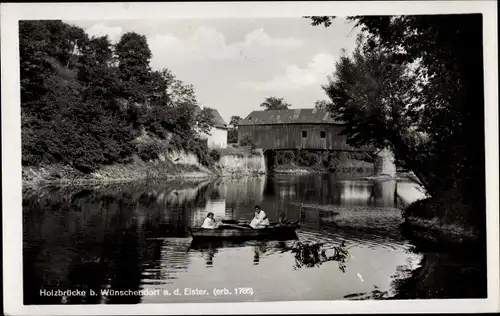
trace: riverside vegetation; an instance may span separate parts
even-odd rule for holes
[[[398,158],[415,175],[431,197],[408,206],[404,213],[406,224],[413,228],[439,232],[445,240],[459,242],[466,240],[481,240],[484,246],[486,215],[485,200],[484,131],[484,95],[482,43],[482,15],[476,14],[431,16],[352,16],[347,18],[362,29],[357,41],[357,47],[352,54],[345,53],[337,63],[328,84],[322,87],[330,100],[324,103],[334,117],[346,123],[345,133],[352,145],[373,145],[379,148],[390,147]],[[334,16],[307,17],[313,26],[331,26]]]
[[[199,176],[203,174],[210,175],[217,171],[216,164],[221,155],[217,152],[210,151],[205,142],[200,139],[200,135],[209,131],[213,118],[210,111],[200,109],[193,87],[176,78],[168,69],[153,71],[149,64],[152,55],[145,36],[133,32],[125,33],[115,45],[106,37],[89,37],[81,28],[59,21],[20,21],[20,44],[23,184],[31,184],[42,181],[91,180],[97,181],[185,175]]]

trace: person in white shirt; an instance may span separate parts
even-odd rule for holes
[[[214,219],[214,213],[210,212],[209,212],[203,223],[202,228],[210,229],[214,229],[218,226],[215,220]]]
[[[269,219],[267,217],[266,213],[261,209],[259,205],[256,205],[254,209],[255,209],[255,215],[250,224],[251,227],[255,229],[262,228],[264,228],[270,225]]]

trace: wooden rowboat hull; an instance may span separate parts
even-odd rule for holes
[[[245,228],[221,227],[214,229],[206,229],[198,227],[191,227],[190,232],[193,238],[212,239],[259,239],[263,238],[276,239],[287,239],[296,237],[295,230],[300,226],[296,225],[291,226],[273,226],[266,228],[259,229]]]

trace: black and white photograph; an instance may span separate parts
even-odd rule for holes
[[[139,313],[214,314],[341,312],[415,312],[420,308],[431,311],[499,311],[498,281],[498,86],[496,2],[491,1],[399,2],[351,2],[215,3],[83,3],[7,4],[2,7],[2,111],[4,270],[5,308],[10,315],[130,314]]]

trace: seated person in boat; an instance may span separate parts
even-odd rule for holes
[[[203,228],[210,229],[214,229],[218,227],[218,223],[214,220],[214,213],[210,212],[209,212],[206,217],[202,226],[200,227]]]
[[[265,212],[261,209],[259,205],[256,205],[254,209],[255,209],[255,215],[251,222],[250,221],[250,226],[255,229],[258,228],[265,228],[269,226],[270,224],[269,220]]]
[[[278,220],[278,224],[281,226],[286,226],[290,225],[290,223],[286,217],[286,216],[285,212],[281,212],[280,216]]]

